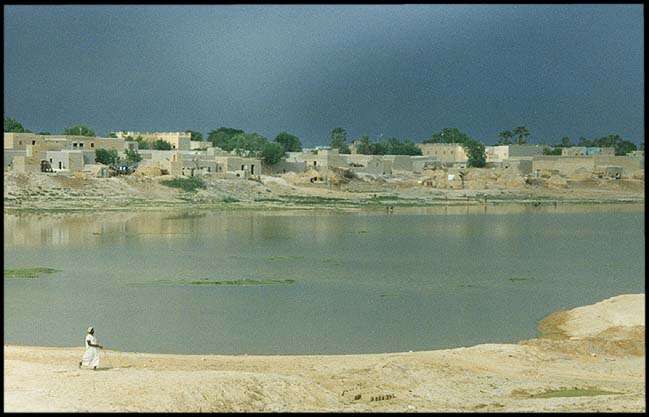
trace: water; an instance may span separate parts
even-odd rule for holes
[[[440,349],[484,343],[511,342],[536,337],[536,323],[551,312],[594,303],[622,293],[644,293],[644,239],[643,206],[512,208],[470,207],[418,209],[341,214],[321,212],[166,212],[22,215],[5,214],[4,268],[52,267],[64,271],[34,280],[4,280],[4,338],[7,344],[82,346],[87,326],[94,325],[98,340],[108,348],[126,351],[173,353],[258,354],[348,354]],[[295,284],[248,286],[171,286],[131,285],[159,279],[200,279],[220,280],[249,279],[295,279]]]

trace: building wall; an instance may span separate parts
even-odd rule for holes
[[[383,157],[373,155],[351,154],[349,155],[342,155],[347,165],[353,172],[375,175],[385,175]]]
[[[557,170],[562,175],[569,176],[573,174],[578,170],[585,170],[592,172],[595,166],[595,158],[584,156],[547,156],[537,156],[533,158],[532,167],[533,171],[542,170]]]
[[[485,146],[486,162],[489,163],[498,163],[503,161],[509,157],[509,145],[497,145],[495,146]]]
[[[4,171],[7,171],[12,163],[13,159],[18,156],[23,156],[23,158],[26,154],[26,150],[22,150],[4,149],[3,151],[4,167]]]
[[[82,151],[77,151],[63,150],[61,151],[47,151],[45,157],[49,161],[52,168],[55,172],[60,171],[78,172],[83,170],[84,166],[84,156]]]
[[[508,156],[510,158],[520,157],[524,157],[543,156],[544,148],[548,147],[546,145],[526,144],[519,145],[513,144],[511,145],[506,145],[509,147]]]
[[[17,173],[22,174],[30,172],[40,172],[40,159],[38,158],[27,156],[17,156],[13,158],[12,167],[13,165],[13,171]]]
[[[4,149],[24,150],[28,146],[42,145],[48,150],[54,151],[67,149],[74,150],[116,149],[119,152],[123,152],[126,147],[124,139],[81,136],[65,135],[38,135],[30,133],[4,133]]]
[[[209,141],[190,141],[190,148],[191,150],[198,149],[203,149],[212,148],[213,146],[211,142]]]
[[[386,155],[383,159],[391,161],[391,174],[406,173],[413,172],[413,161],[412,157],[404,155]]]
[[[255,175],[259,175],[263,173],[262,162],[261,160],[254,158],[234,156],[218,156],[214,158],[218,165],[217,170],[224,173],[234,173],[244,177],[248,174]]]
[[[533,157],[516,157],[514,158],[509,158],[502,162],[502,169],[508,169],[513,170],[522,175],[530,175],[533,171]]]
[[[412,161],[412,171],[415,173],[422,173],[425,169],[429,169],[438,168],[442,166],[441,162],[435,158],[430,156],[408,156]]]
[[[289,172],[296,172],[301,173],[305,172],[305,168],[306,166],[304,161],[299,162],[295,161],[287,160],[282,160],[277,163],[271,166],[264,165],[263,169],[264,175],[272,175],[281,174]]]
[[[615,147],[581,147],[577,146],[575,147],[562,148],[562,152],[561,156],[579,156],[600,155],[615,156]]]
[[[338,154],[338,149],[318,149],[316,154],[304,153],[302,157],[305,163],[305,170],[315,169],[324,174],[328,174],[331,168],[347,168],[348,165],[344,157]]]
[[[622,177],[631,177],[636,170],[644,169],[644,157],[630,156],[614,156],[593,154],[593,157],[596,167],[601,166],[608,166],[623,167]]]
[[[191,150],[191,133],[187,132],[138,132],[130,131],[128,132],[115,132],[116,136],[121,139],[123,139],[130,135],[134,139],[141,135],[143,140],[153,142],[161,139],[170,144],[174,150]]]
[[[462,145],[454,143],[450,144],[443,143],[425,144],[424,143],[415,145],[422,151],[423,156],[433,156],[442,163],[446,165],[451,165],[455,163],[462,163],[468,161],[468,158]]]

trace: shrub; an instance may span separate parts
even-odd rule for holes
[[[170,187],[175,188],[180,188],[184,191],[189,192],[193,192],[200,188],[205,189],[206,185],[204,181],[197,177],[190,177],[188,178],[177,178],[170,180],[164,180],[160,181],[160,184]]]

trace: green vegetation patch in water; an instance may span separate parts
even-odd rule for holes
[[[345,199],[332,197],[308,196],[301,196],[283,195],[279,197],[282,198],[289,202],[296,204],[323,204],[332,203],[349,202]]]
[[[240,202],[240,200],[239,199],[227,196],[223,198],[223,202],[228,203],[233,203]]]
[[[42,275],[54,273],[62,271],[56,269],[40,267],[35,268],[15,269],[4,269],[4,278],[17,279],[30,279],[37,278]]]
[[[399,294],[381,294],[380,297],[383,298],[392,298],[399,297]]]
[[[260,285],[291,284],[295,283],[295,280],[291,279],[271,279],[257,280],[249,279],[229,280],[217,281],[205,279],[201,279],[199,280],[161,280],[149,281],[141,284],[152,285],[241,285],[245,286]]]
[[[527,281],[530,279],[528,278],[515,277],[513,278],[509,278],[510,281],[515,282],[522,282]]]
[[[271,257],[267,259],[270,261],[285,261],[300,260],[304,259],[304,256],[287,256],[283,257]]]
[[[563,388],[558,390],[551,390],[536,394],[530,394],[529,397],[532,398],[544,398],[567,397],[593,396],[604,395],[608,395],[623,394],[619,392],[614,392],[601,390],[591,389],[567,388]]]
[[[321,262],[325,264],[338,265],[342,265],[342,262],[336,259],[332,258],[326,258],[321,261]]]
[[[191,219],[205,217],[207,213],[205,213],[184,212],[186,213],[181,213],[177,215],[167,216],[169,217],[165,217],[161,220],[174,220]]]

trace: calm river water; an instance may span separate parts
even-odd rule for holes
[[[536,336],[536,323],[551,312],[589,304],[623,293],[644,293],[644,206],[616,206],[586,207],[471,207],[417,209],[340,214],[321,212],[168,212],[4,215],[4,268],[50,267],[63,271],[31,280],[4,280],[4,343],[61,346],[82,346],[87,326],[94,325],[99,342],[111,349],[142,352],[238,354],[324,354],[369,353],[440,349],[492,342],[512,342]],[[136,285],[157,279],[202,279],[218,280],[258,279],[294,279],[295,284],[243,286]]]

